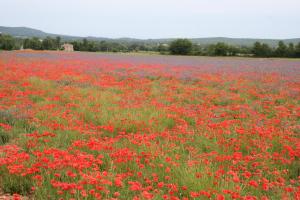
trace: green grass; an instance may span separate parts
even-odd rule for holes
[[[0,145],[3,145],[9,142],[10,138],[10,137],[9,133],[8,133],[0,128]]]
[[[4,193],[13,194],[29,195],[30,194],[33,183],[30,176],[23,176],[11,174],[8,173],[8,171],[2,168],[0,168],[0,175],[1,173],[0,179],[1,187]]]

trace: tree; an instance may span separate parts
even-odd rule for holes
[[[255,42],[253,46],[253,51],[252,49],[254,56],[258,57],[262,55],[262,46],[260,42]]]
[[[91,41],[88,41],[87,48],[86,50],[92,52],[96,52],[97,51],[97,47],[95,42]]]
[[[42,42],[42,49],[45,50],[53,50],[57,49],[57,45],[56,40],[50,37],[45,38]]]
[[[129,45],[128,50],[131,51],[135,51],[136,52],[140,50],[140,45],[136,43]]]
[[[224,43],[218,42],[220,43],[217,43],[214,47],[214,55],[217,56],[227,56],[228,48],[228,46]]]
[[[85,38],[84,38],[81,45],[80,51],[88,51],[88,40]]]
[[[61,37],[59,36],[57,36],[55,42],[56,40],[56,49],[60,49]]]
[[[259,42],[255,42],[253,47],[252,49],[252,53],[253,53],[255,57],[270,57],[272,54],[272,50],[269,46],[269,45],[264,43],[262,44]]]
[[[40,39],[35,37],[34,37],[30,39],[26,38],[24,41],[23,46],[25,49],[29,49],[40,50],[42,49],[42,43]]]
[[[284,43],[283,41],[279,41],[278,46],[275,51],[275,56],[280,57],[287,57],[287,47]]]
[[[239,53],[241,53],[241,49],[239,47],[233,46],[229,45],[231,46],[227,46],[227,55],[230,56],[235,56]]]
[[[295,47],[295,57],[300,58],[300,41]]]
[[[109,51],[109,44],[105,41],[101,41],[99,45],[99,50],[103,52],[105,52]]]
[[[192,42],[187,39],[178,39],[172,42],[171,43],[169,49],[170,53],[174,55],[187,55],[191,54],[192,50]]]
[[[157,48],[157,51],[161,53],[162,54],[166,53],[168,51],[168,47],[164,44],[160,43]]]
[[[244,55],[248,55],[249,56],[252,52],[252,47],[248,46],[241,46],[240,48],[239,46],[238,53],[239,54]]]
[[[293,58],[291,57],[295,57],[295,47],[293,43],[289,43],[287,50],[287,56]]]
[[[72,44],[75,51],[80,51],[81,45],[80,41],[74,41],[70,43]]]
[[[15,46],[15,40],[12,36],[8,35],[2,35],[1,33],[0,38],[0,49],[7,50],[13,50]]]
[[[198,44],[193,44],[192,55],[195,55],[200,56],[204,54],[203,51],[202,47]]]

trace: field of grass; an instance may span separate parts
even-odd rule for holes
[[[219,199],[300,199],[300,61],[257,59],[239,59],[205,58],[190,64],[192,58],[182,58],[179,64],[178,58],[126,56],[112,56],[100,57],[95,54],[45,52],[29,53],[12,52],[1,52],[0,57],[0,186],[2,193],[14,195],[15,200],[24,197],[37,200],[51,199],[136,199]]]

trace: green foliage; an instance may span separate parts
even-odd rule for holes
[[[0,171],[2,175],[0,181],[2,187],[1,187],[4,193],[12,194],[16,194],[27,195],[29,194],[33,185],[32,181],[29,176],[21,176],[9,174],[7,170],[0,170]]]
[[[134,52],[143,51],[158,52],[162,54],[183,55],[208,56],[243,56],[266,57],[277,57],[300,58],[300,43],[296,44],[290,42],[287,46],[283,41],[279,41],[277,47],[270,47],[267,43],[255,42],[252,47],[248,46],[229,45],[228,43],[222,42],[217,42],[209,45],[192,43],[189,39],[178,39],[171,42],[166,41],[162,43],[148,43],[143,41],[131,40],[128,39],[112,40],[95,41],[85,38],[82,40],[75,40],[71,41],[75,51],[104,52]],[[19,49],[22,45],[24,49],[43,50],[55,50],[60,49],[61,41],[62,39],[58,36],[54,38],[48,37],[41,39],[36,37],[23,39],[13,37],[9,35],[4,35],[0,34],[0,49],[5,50],[10,50]],[[196,39],[191,41],[196,42]]]
[[[163,54],[167,52],[168,51],[168,47],[164,44],[159,44],[158,48],[157,46],[157,51]]]
[[[202,46],[197,44],[193,44],[192,49],[192,55],[196,55],[197,56],[198,55],[199,56],[204,54],[203,49],[203,47]]]
[[[61,39],[61,37],[57,36],[55,39],[56,49],[60,49]]]
[[[264,43],[262,44],[259,42],[255,42],[255,43],[252,49],[252,53],[253,53],[255,57],[269,57],[273,54],[272,50],[268,45]]]
[[[32,37],[34,38],[26,38],[23,42],[23,48],[25,49],[42,50],[55,50],[60,48],[60,41],[61,41],[60,37],[53,38],[51,37],[47,37],[44,39],[40,39],[36,37]]]
[[[85,51],[94,52],[98,51],[105,52],[125,52],[129,51],[129,47],[125,45],[119,43],[103,41],[99,42],[95,41],[90,41],[86,39],[81,40],[83,41],[74,41],[72,42],[75,51]],[[136,49],[132,47],[131,46],[130,51],[135,51]],[[137,50],[143,49],[139,47]]]
[[[288,47],[287,48],[287,55],[285,56],[291,57],[291,58],[296,56],[295,51],[295,47],[293,43],[289,43]]]
[[[169,49],[170,53],[174,55],[187,55],[191,54],[192,50],[192,42],[187,39],[178,39],[172,42],[171,43]]]
[[[275,51],[274,53],[276,54],[273,54],[277,57],[287,57],[288,55],[288,49],[286,45],[285,46],[284,42],[280,41],[278,44],[278,46]]]
[[[27,38],[24,40],[24,44],[23,45],[24,49],[25,49],[41,50],[42,48],[42,40],[38,39],[40,38],[32,37],[34,38]]]
[[[0,49],[5,50],[11,50],[15,49],[16,43],[15,39],[9,35],[1,35],[0,33]]]
[[[234,56],[238,55],[242,56],[247,55],[245,56],[250,55],[251,52],[250,51],[248,47],[241,47],[229,45],[225,43],[221,42],[219,42],[219,43],[206,46],[194,45],[193,48],[193,55],[212,56]]]
[[[295,47],[295,57],[299,58],[300,56],[300,41]]]
[[[57,49],[57,40],[53,38],[49,37],[45,38],[42,42],[42,49],[45,50],[53,50]]]
[[[10,138],[8,133],[2,130],[1,129],[0,127],[0,145],[4,145],[4,144],[8,143]]]
[[[273,49],[266,44],[265,43],[261,44],[260,42],[256,42],[252,48],[252,52],[255,57],[288,57],[292,58],[296,57],[300,57],[300,43],[295,46],[293,43],[289,43],[288,46],[282,41],[280,41],[275,49]]]
[[[214,55],[217,56],[226,56],[229,48],[228,47],[225,43],[217,43],[214,47]]]

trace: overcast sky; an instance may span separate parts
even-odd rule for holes
[[[38,0],[0,0],[0,26],[23,26],[35,28],[48,32],[53,33],[83,36],[89,36],[110,37],[114,38],[121,37],[148,38],[191,37],[212,37],[219,36],[228,37],[275,38],[281,39],[300,37],[300,0],[50,0],[46,1]]]

